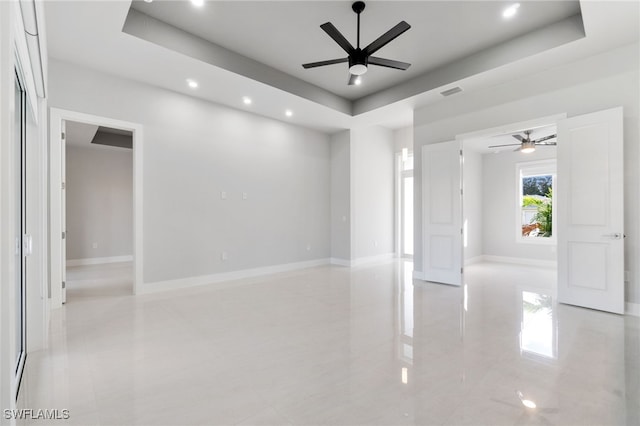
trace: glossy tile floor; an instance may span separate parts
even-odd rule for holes
[[[352,269],[328,266],[240,281],[221,287],[201,287],[136,297],[129,295],[131,270],[128,264],[76,268],[69,272],[68,305],[53,313],[50,349],[30,355],[21,397],[24,407],[70,409],[68,424],[230,424],[254,425],[319,424],[346,425],[464,424],[483,425],[519,424],[600,425],[640,425],[640,319],[625,317],[556,304],[553,271],[496,264],[477,264],[468,268],[463,289],[410,280],[411,262],[397,261]]]

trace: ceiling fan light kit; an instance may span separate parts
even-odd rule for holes
[[[348,54],[348,58],[342,58],[310,63],[302,64],[305,69],[348,62],[350,77],[348,81],[348,85],[352,85],[356,84],[357,77],[366,73],[369,65],[376,65],[395,69],[404,70],[408,69],[411,64],[403,62],[370,56],[412,27],[404,21],[402,21],[363,49],[360,48],[360,15],[365,8],[365,3],[361,1],[357,1],[352,4],[352,9],[357,15],[357,41],[355,49],[351,44],[330,22],[320,25],[323,30]]]

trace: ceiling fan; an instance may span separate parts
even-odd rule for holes
[[[319,26],[348,54],[348,57],[304,64],[302,66],[306,69],[335,64],[348,62],[350,75],[348,85],[356,84],[358,77],[366,72],[369,65],[376,65],[395,69],[404,70],[408,69],[411,64],[393,60],[371,56],[377,51],[412,27],[407,22],[402,21],[364,48],[360,49],[360,14],[365,8],[365,3],[361,1],[357,1],[352,4],[352,9],[357,15],[357,46],[354,48],[351,44],[336,28],[330,21]]]
[[[487,147],[489,148],[495,148],[509,146],[520,146],[514,151],[519,151],[523,153],[530,153],[534,151],[536,146],[557,146],[557,141],[551,141],[551,139],[555,139],[558,136],[555,134],[543,137],[538,139],[532,140],[530,137],[532,130],[524,130],[524,137],[518,134],[511,136],[520,141],[521,142],[517,144],[513,144],[495,145]]]

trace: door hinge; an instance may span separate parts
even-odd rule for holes
[[[64,181],[63,183],[62,181],[61,188],[64,189],[65,189],[65,185],[66,186]]]
[[[62,233],[62,239],[65,239],[66,237],[66,233],[64,230]]]
[[[66,287],[66,282],[64,281],[62,281],[62,289],[65,289]]]
[[[66,132],[61,132],[61,139],[62,139],[64,140],[66,136],[65,133]]]
[[[463,273],[464,272],[464,268],[461,267],[460,272]]]

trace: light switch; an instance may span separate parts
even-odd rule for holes
[[[227,195],[226,191],[221,191],[220,196],[221,194],[221,199],[225,200],[226,198],[227,200]]]
[[[228,253],[225,251],[224,250],[221,254],[221,260],[225,261],[228,260]]]
[[[248,197],[248,196],[247,192],[243,192],[242,196],[245,201]]]

